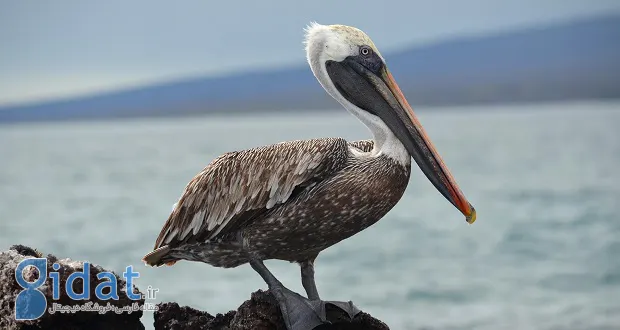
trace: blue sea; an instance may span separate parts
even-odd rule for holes
[[[393,329],[620,329],[620,102],[587,102],[482,106],[418,109],[418,116],[462,189],[478,212],[478,221],[472,225],[436,191],[415,166],[405,197],[385,218],[363,232],[324,251],[316,261],[317,284],[323,298],[331,300],[351,300],[363,310],[386,322]],[[256,290],[267,286],[247,264],[234,269],[221,269],[198,263],[180,262],[172,267],[146,268],[139,259],[153,247],[156,236],[187,182],[215,157],[224,152],[295,139],[340,136],[353,140],[371,137],[365,127],[341,108],[330,111],[185,118],[140,119],[119,121],[39,123],[0,126],[0,249],[5,250],[12,244],[25,244],[61,258],[87,260],[120,273],[130,264],[142,274],[136,285],[143,289],[150,285],[159,289],[155,302],[173,301],[215,314],[234,309]],[[297,265],[272,260],[266,264],[290,288],[303,293]],[[152,329],[152,313],[146,313],[142,321]]]

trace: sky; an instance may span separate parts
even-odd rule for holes
[[[302,63],[305,55],[302,47],[303,29],[309,22],[353,25],[365,31],[383,53],[406,47],[426,44],[462,36],[486,34],[620,11],[620,0],[461,0],[343,1],[323,0],[301,1],[280,0],[246,1],[209,1],[117,0],[95,1],[71,0],[37,1],[0,0],[0,105],[36,102],[197,76],[222,75],[229,72]]]

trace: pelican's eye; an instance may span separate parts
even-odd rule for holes
[[[360,47],[359,51],[361,55],[366,57],[372,54],[372,49],[368,46],[365,45]]]

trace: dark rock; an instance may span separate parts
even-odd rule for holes
[[[178,330],[182,329],[197,330],[286,330],[277,301],[266,291],[259,290],[253,293],[250,299],[246,301],[235,311],[230,311],[224,315],[220,314],[213,316],[206,312],[198,311],[189,307],[181,307],[175,303],[165,303],[159,304],[154,316],[156,330]],[[331,324],[324,324],[315,330],[390,330],[387,325],[363,312],[357,315],[353,320],[349,319],[348,315],[338,308],[332,308],[328,304],[327,311],[327,317]]]
[[[113,272],[117,279],[117,292],[119,300],[102,301],[97,299],[95,295],[96,284],[101,282],[97,277],[98,273],[108,271],[97,265],[90,264],[90,300],[74,301],[67,296],[65,289],[67,277],[72,273],[83,270],[83,263],[67,259],[59,260],[51,255],[47,255],[47,273],[58,271],[60,282],[60,295],[58,300],[52,300],[52,281],[49,277],[37,290],[43,293],[47,301],[47,311],[38,319],[27,321],[15,321],[15,302],[17,295],[24,289],[16,282],[15,271],[18,264],[26,258],[42,258],[43,254],[32,248],[21,245],[15,245],[5,252],[0,252],[0,329],[103,329],[145,329],[139,318],[144,314],[141,309],[144,303],[144,299],[136,300],[130,300],[124,292],[126,284],[124,279]],[[72,306],[88,304],[103,306],[109,304],[116,307],[130,309],[118,313],[111,311],[101,313],[94,311],[79,311],[72,313],[49,313],[49,309],[54,303],[66,306]],[[34,268],[26,268],[23,274],[25,279],[31,282],[39,278],[39,272]],[[74,283],[75,292],[81,293],[82,289],[82,281],[77,279]],[[54,261],[61,266],[57,271],[52,268]],[[132,292],[141,293],[134,287]]]
[[[90,264],[90,301],[73,301],[66,294],[65,288],[67,277],[72,273],[83,270],[83,263],[65,259],[60,260],[52,255],[47,255],[47,272],[58,271],[60,280],[60,300],[52,300],[52,281],[48,277],[42,286],[36,289],[45,295],[48,309],[55,303],[66,306],[83,305],[90,302],[105,306],[108,302],[113,306],[137,309],[116,314],[113,310],[102,313],[91,311],[78,311],[74,313],[44,313],[39,319],[28,321],[15,321],[15,299],[22,290],[15,278],[15,269],[20,262],[27,258],[42,258],[43,254],[35,249],[21,245],[15,245],[5,252],[0,252],[0,329],[62,329],[73,330],[86,329],[101,330],[114,329],[143,330],[144,326],[140,321],[144,299],[134,301],[129,299],[124,292],[126,284],[125,280],[113,272],[117,279],[118,284],[117,288],[119,300],[99,301],[95,295],[96,283],[100,283],[96,276],[105,270],[98,265]],[[158,304],[154,317],[154,328],[158,330],[286,330],[277,302],[268,291],[259,290],[251,294],[251,298],[239,306],[237,310],[214,316],[206,312],[196,310],[190,307],[182,307],[173,302]],[[352,320],[341,310],[327,305],[327,318],[331,323],[315,328],[320,330],[389,330],[387,325],[363,312],[359,314]],[[24,270],[24,278],[31,282],[39,278],[38,270],[33,268]],[[76,292],[81,292],[81,280],[74,282]],[[60,265],[60,270],[54,270],[51,265],[55,262]],[[134,287],[134,292],[141,293]]]

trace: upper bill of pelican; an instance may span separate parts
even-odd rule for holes
[[[360,117],[379,118],[398,139],[436,189],[462,213],[470,224],[476,220],[476,211],[466,198],[434,146],[386,65],[383,58],[370,38],[358,28],[340,25],[327,26],[314,23],[306,31],[306,48],[308,60],[314,74],[326,90],[346,108]]]

